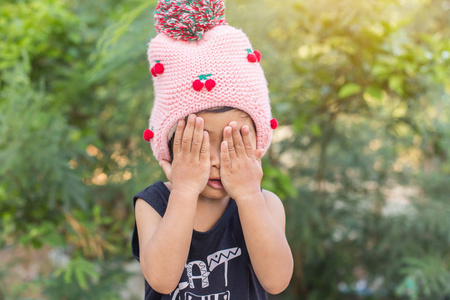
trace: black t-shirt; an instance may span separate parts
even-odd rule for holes
[[[245,243],[236,203],[232,198],[224,213],[216,224],[208,232],[201,232],[194,230],[187,262],[178,286],[170,295],[163,295],[156,292],[145,281],[145,300],[226,300],[239,300],[248,299],[252,300],[267,299],[267,294],[260,284],[253,270]],[[137,199],[141,198],[154,208],[162,217],[167,207],[170,192],[162,181],[158,181],[134,196],[134,206]],[[137,230],[135,223],[132,239],[132,254],[139,262],[139,244]]]

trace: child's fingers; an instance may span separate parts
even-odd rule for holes
[[[229,146],[227,141],[222,141],[220,150],[220,170],[224,170],[226,171],[230,169],[231,167],[231,162],[229,150]]]
[[[200,159],[201,161],[208,160],[210,155],[209,151],[210,149],[209,135],[207,131],[203,131],[203,139],[202,144],[200,150]]]
[[[181,147],[181,151],[186,152],[184,153],[189,153],[191,150],[192,139],[195,126],[195,122],[196,116],[195,114],[191,114],[188,118],[187,124],[184,131],[182,139]]]
[[[181,150],[181,141],[183,134],[185,123],[186,122],[182,119],[178,121],[176,131],[174,136],[173,149],[173,153],[176,154],[180,152]]]
[[[250,138],[250,131],[248,126],[246,125],[245,125],[241,128],[242,134],[242,136],[245,149],[245,153],[246,153],[248,157],[253,159],[255,157],[253,147],[252,142]]]
[[[226,126],[224,129],[224,141],[228,142],[227,143],[228,149],[228,154],[231,160],[237,158],[236,149],[235,151],[232,134],[232,129],[230,126]]]
[[[195,121],[195,125],[192,142],[191,152],[194,154],[198,154],[202,145],[203,137],[203,133],[204,123],[202,118],[201,117],[197,117]]]
[[[162,159],[159,163],[159,164],[162,168],[166,176],[169,181],[171,180],[171,163],[167,161],[163,160]]]
[[[245,150],[241,134],[237,126],[237,123],[233,121],[233,122],[229,123],[232,128],[232,134],[234,146],[236,150],[236,153],[238,157],[244,157],[245,153]]]
[[[265,149],[259,149],[255,150],[255,157],[257,161],[261,164],[261,159],[265,151]]]

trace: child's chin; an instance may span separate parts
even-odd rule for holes
[[[215,189],[210,186],[206,185],[206,186],[202,193],[201,194],[203,197],[211,199],[218,199],[218,200],[222,199],[228,195],[225,190],[226,189]]]

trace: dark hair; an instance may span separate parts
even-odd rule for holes
[[[226,106],[218,106],[220,107],[215,107],[200,111],[200,112],[197,113],[205,112],[216,113],[220,113],[230,111],[235,109],[237,108]],[[170,140],[168,144],[169,148],[170,158],[171,156],[171,161],[173,161],[173,148],[174,134]],[[185,119],[186,121],[187,117],[187,115]]]

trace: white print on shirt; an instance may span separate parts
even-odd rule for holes
[[[189,292],[186,292],[185,296],[185,300],[229,300],[230,298],[230,292],[228,291],[225,292],[216,294],[213,294],[204,296],[200,296],[193,294]]]
[[[218,251],[208,256],[207,257],[207,264],[200,260],[190,262],[185,266],[188,279],[188,282],[180,282],[177,289],[174,292],[172,300],[181,300],[181,295],[179,295],[180,291],[188,287],[192,289],[195,289],[194,279],[201,279],[202,288],[205,288],[209,286],[209,275],[218,265],[224,264],[224,282],[225,286],[228,286],[228,261],[241,255],[241,249],[237,247],[227,249]],[[185,293],[185,300],[230,300],[230,292],[228,291],[223,293],[199,296],[188,292]],[[198,267],[196,269],[200,270],[200,274],[194,276],[194,265]]]
[[[208,277],[210,273],[211,272],[208,272],[206,264],[202,261],[198,260],[197,261],[193,261],[188,264],[185,266],[187,273],[190,288],[195,288],[194,281],[194,279],[201,279],[202,283],[202,288],[205,288],[209,286],[209,282]],[[200,275],[196,276],[193,275],[193,265],[197,265],[200,270]]]
[[[241,249],[237,247],[236,248],[232,248],[220,251],[218,251],[208,256],[207,259],[209,270],[212,271],[219,265],[223,263],[224,263],[225,267],[224,275],[225,281],[225,286],[229,285],[228,284],[227,276],[228,274],[228,261],[232,259],[241,255]]]

